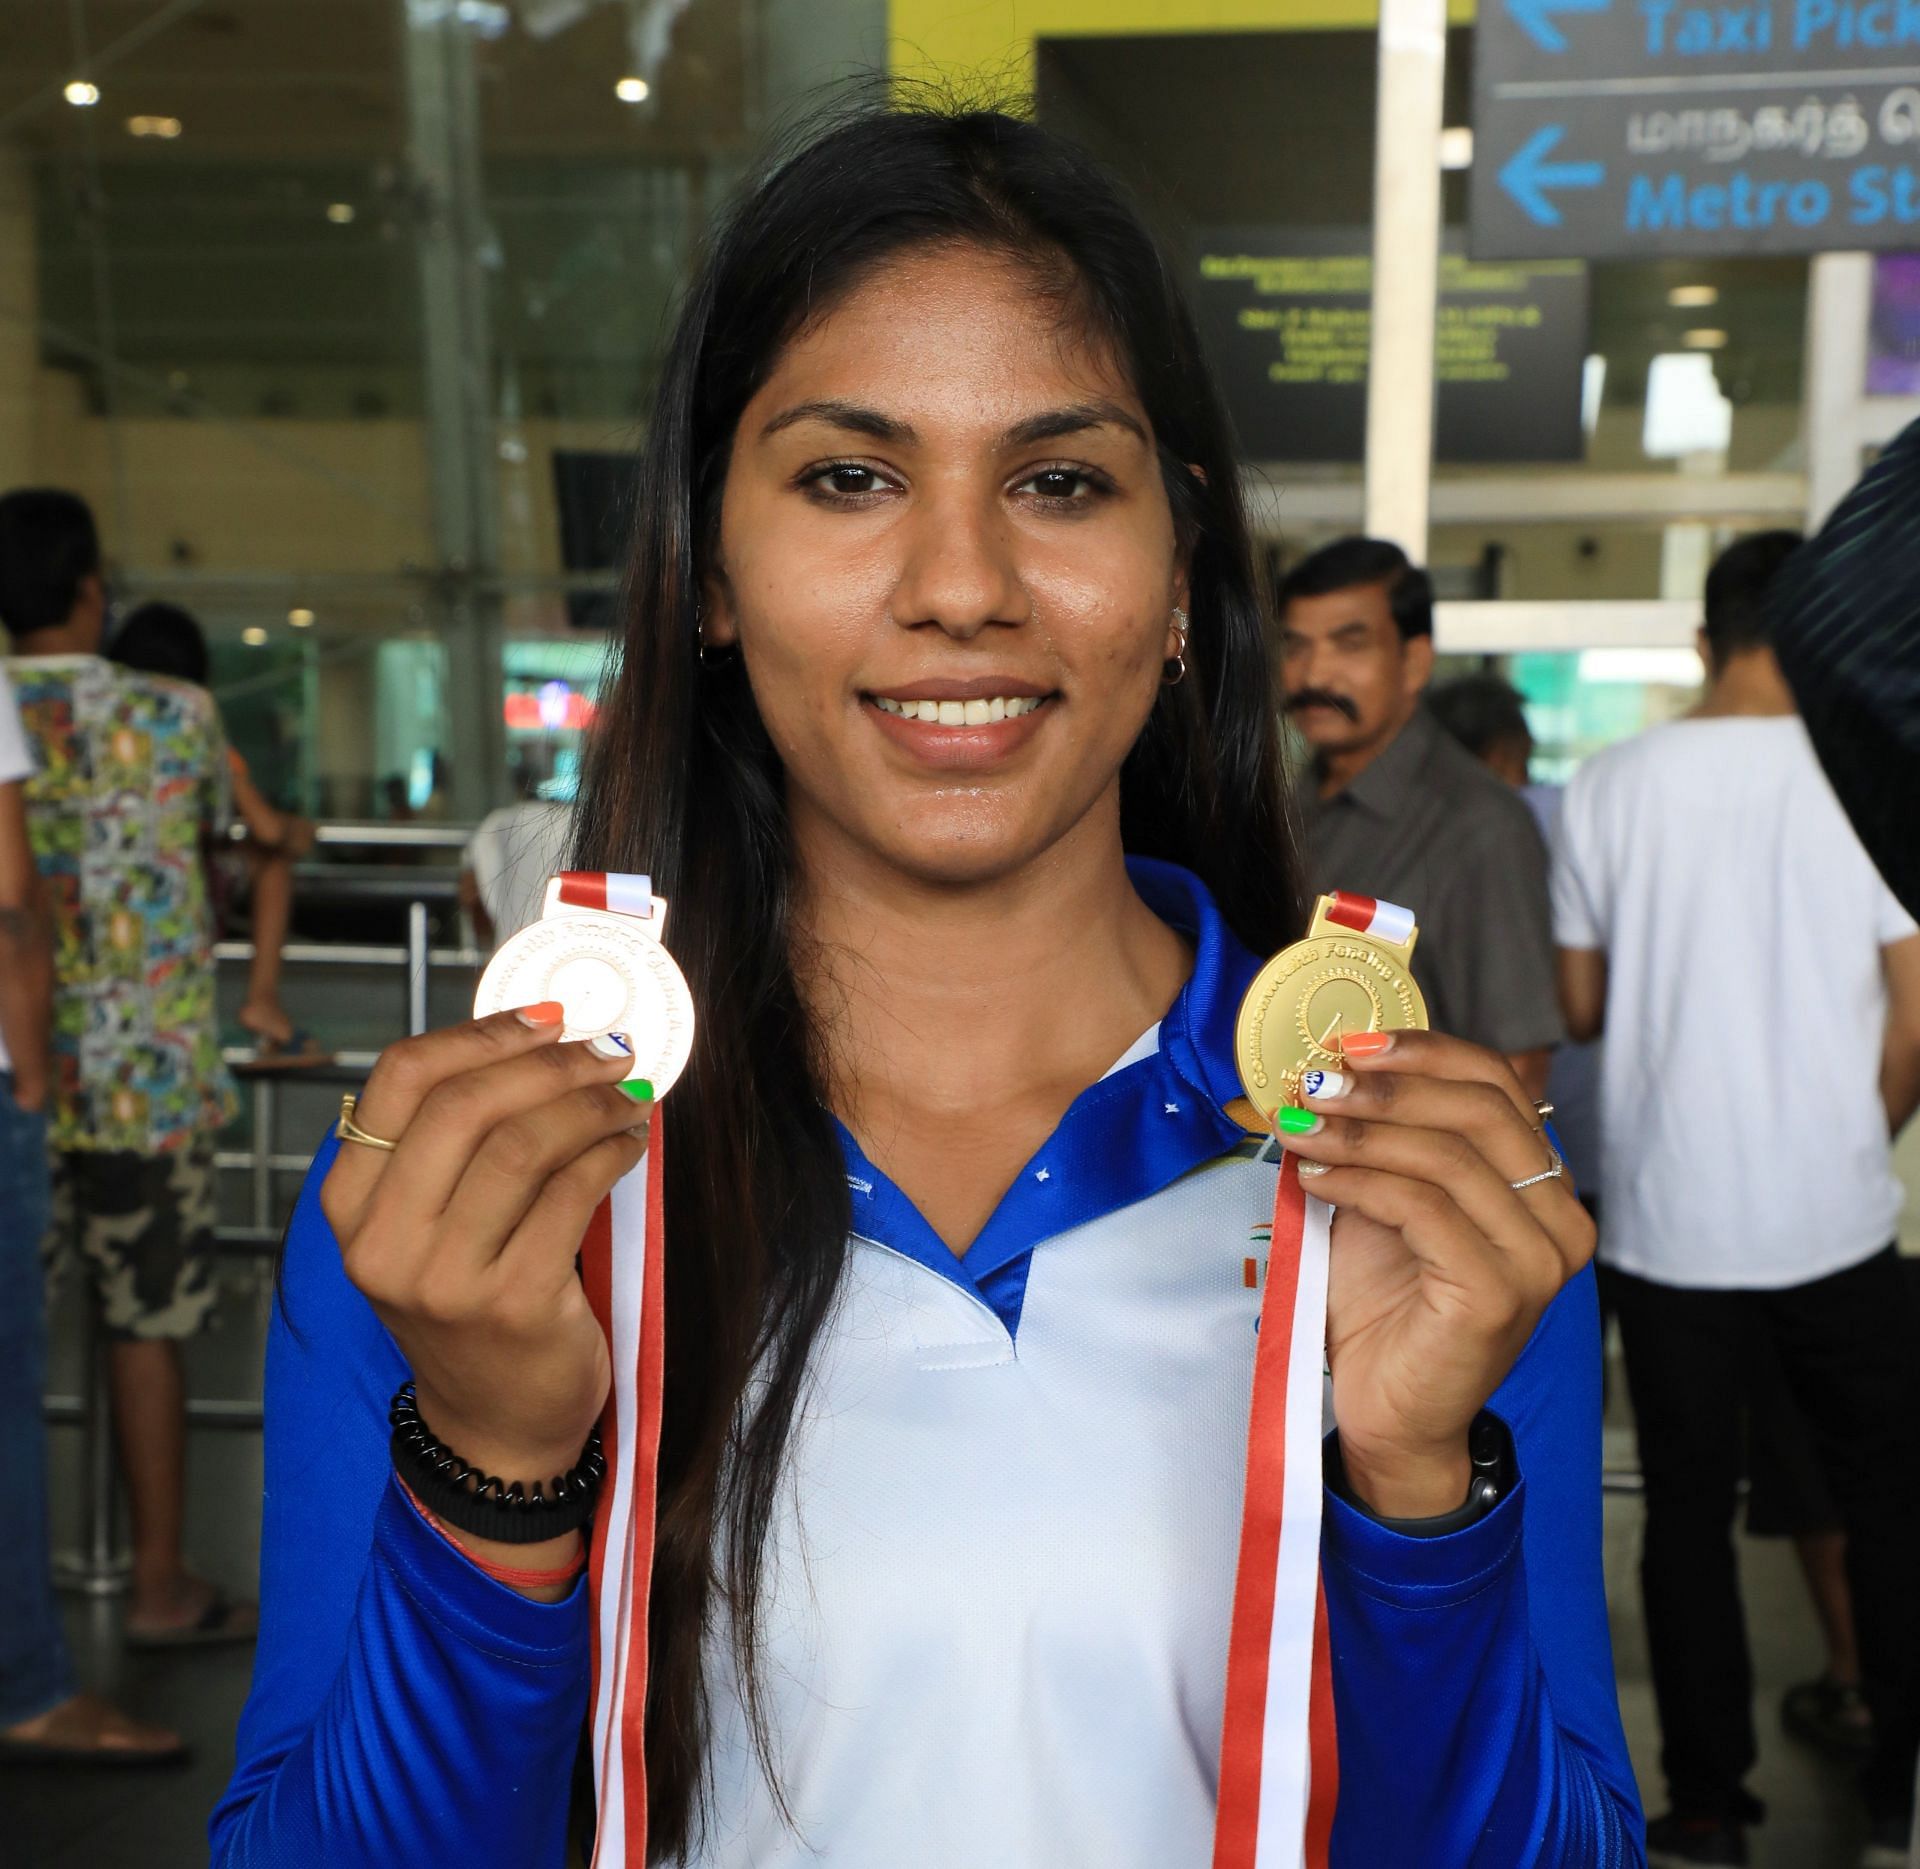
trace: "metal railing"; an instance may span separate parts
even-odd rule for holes
[[[435,969],[476,969],[487,957],[469,946],[432,946],[432,910],[458,901],[453,870],[384,870],[319,862],[298,869],[301,898],[312,903],[395,902],[405,906],[405,937],[402,943],[288,942],[282,952],[287,965],[309,968],[392,968],[402,970],[405,1031],[413,1035],[428,1029],[430,983]],[[118,1595],[130,1586],[130,1566],[120,1535],[120,1502],[105,1354],[98,1329],[90,1322],[84,1336],[80,1391],[47,1395],[43,1415],[48,1425],[77,1426],[83,1431],[81,1528],[77,1548],[56,1554],[53,1571],[61,1587],[91,1595]],[[304,1173],[310,1156],[279,1149],[280,1086],[287,1081],[348,1085],[361,1081],[379,1054],[374,1050],[339,1050],[331,1064],[249,1075],[250,1146],[215,1151],[215,1172],[247,1175],[249,1190],[247,1222],[215,1227],[215,1248],[222,1255],[258,1261],[277,1257],[283,1224],[275,1203],[276,1177]],[[472,827],[416,824],[335,824],[316,827],[316,844],[334,848],[464,849]],[[189,1398],[185,1407],[188,1426],[258,1432],[263,1425],[262,1407],[251,1400]],[[253,957],[252,942],[222,941],[214,947],[217,965],[246,965]],[[252,1051],[229,1047],[223,1055],[230,1065],[251,1062]]]
[[[405,903],[405,940],[397,944],[289,942],[282,951],[286,963],[297,966],[404,969],[405,1029],[411,1035],[427,1030],[430,980],[435,969],[477,969],[487,957],[469,946],[431,946],[432,908],[456,901],[456,882],[451,872],[376,872],[323,863],[303,866],[298,875],[313,900],[385,900]],[[55,1574],[62,1587],[97,1595],[116,1594],[128,1588],[129,1566],[118,1533],[119,1498],[106,1370],[97,1330],[87,1330],[81,1393],[48,1395],[44,1411],[47,1424],[82,1428],[84,1493],[80,1547],[55,1557]],[[283,1082],[353,1084],[365,1077],[378,1053],[342,1049],[331,1064],[250,1076],[250,1147],[216,1151],[215,1170],[249,1177],[248,1222],[216,1227],[215,1245],[220,1254],[259,1260],[277,1256],[283,1224],[275,1212],[275,1177],[304,1173],[310,1157],[277,1148],[278,1090]],[[331,847],[463,849],[471,828],[451,825],[340,824],[318,826],[316,843]],[[261,1405],[251,1401],[190,1397],[185,1409],[189,1427],[258,1432],[264,1426]],[[1638,1468],[1607,1468],[1603,1490],[1636,1495],[1644,1489]],[[253,958],[251,942],[220,942],[214,952],[220,965],[245,964]],[[230,1065],[248,1062],[252,1052],[231,1048],[224,1054]]]

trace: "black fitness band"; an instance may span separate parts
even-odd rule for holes
[[[1427,1518],[1395,1519],[1377,1513],[1354,1493],[1347,1478],[1337,1433],[1326,1438],[1323,1451],[1323,1473],[1327,1489],[1361,1514],[1396,1534],[1418,1538],[1436,1538],[1464,1530],[1488,1516],[1517,1484],[1518,1470],[1510,1430],[1500,1418],[1483,1409],[1469,1428],[1468,1445],[1472,1472],[1465,1502],[1452,1512]]]

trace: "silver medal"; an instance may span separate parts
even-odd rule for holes
[[[475,1017],[544,1001],[557,1001],[563,1008],[563,1041],[580,1041],[608,1034],[622,1034],[633,1045],[634,1057],[627,1081],[646,1080],[659,1100],[687,1066],[695,1026],[692,1000],[684,977],[658,937],[667,903],[655,895],[647,918],[560,903],[557,880],[549,884],[544,916],[503,943],[485,970],[476,992]]]

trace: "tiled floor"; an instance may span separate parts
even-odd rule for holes
[[[70,1606],[71,1628],[89,1680],[144,1713],[182,1727],[198,1748],[192,1768],[167,1774],[0,1774],[0,1861],[13,1869],[184,1869],[205,1863],[205,1818],[231,1767],[233,1726],[247,1687],[250,1656],[232,1651],[171,1658],[125,1657],[116,1641],[117,1606],[76,1600]],[[1820,1650],[1789,1547],[1750,1541],[1742,1553],[1760,1696],[1761,1763],[1751,1782],[1773,1813],[1754,1837],[1754,1869],[1844,1869],[1855,1861],[1860,1836],[1844,1773],[1811,1757],[1779,1734],[1777,1708],[1781,1687],[1818,1669]],[[252,1434],[207,1430],[196,1438],[192,1472],[193,1539],[206,1569],[231,1588],[250,1588],[257,1559],[258,1441]],[[1650,1805],[1660,1809],[1656,1737],[1633,1575],[1639,1512],[1632,1498],[1614,1498],[1607,1513],[1608,1574],[1623,1708],[1635,1762]],[[193,1385],[202,1395],[242,1395],[253,1385],[267,1294],[263,1274],[249,1273],[230,1288],[218,1331],[193,1346]],[[77,1495],[77,1435],[62,1429],[55,1434],[57,1509],[70,1517]],[[1610,1428],[1610,1459],[1630,1458],[1630,1437]],[[62,1336],[70,1339],[76,1318],[62,1305]]]

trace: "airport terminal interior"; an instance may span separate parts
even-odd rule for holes
[[[466,1016],[481,951],[455,886],[467,831],[514,799],[571,800],[601,691],[630,473],[676,295],[715,209],[767,144],[837,95],[896,77],[1030,105],[1118,167],[1184,274],[1250,458],[1249,499],[1275,568],[1362,524],[1377,45],[1373,0],[1056,0],[963,6],[956,0],[0,0],[0,484],[70,487],[98,514],[116,606],[166,598],[201,619],[226,728],[266,795],[323,827],[299,874],[285,1000],[338,1062],[303,1076],[252,1079],[220,1148],[221,1293],[212,1328],[189,1346],[191,1540],[198,1563],[237,1595],[257,1589],[261,1361],[279,1230],[340,1095],[396,1034]],[[1442,673],[1498,671],[1525,697],[1537,783],[1562,784],[1587,756],[1689,708],[1703,678],[1692,635],[1706,566],[1736,534],[1805,523],[1815,493],[1823,255],[1482,262],[1467,250],[1474,8],[1457,0],[1446,37],[1438,422],[1428,506]],[[205,1817],[230,1768],[249,1652],[130,1657],[121,1647],[123,1511],[113,1496],[86,1302],[72,1281],[54,1293],[48,1416],[64,1608],[87,1681],[188,1734],[196,1759],[174,1774],[0,1773],[0,1858],[28,1869],[170,1869],[206,1860]],[[1787,1542],[1741,1539],[1768,1821],[1752,1833],[1759,1869],[1841,1869],[1862,1840],[1845,1773],[1781,1732],[1780,1694],[1819,1669],[1821,1643]],[[1658,1807],[1657,1736],[1635,1578],[1640,1512],[1632,1422],[1616,1366],[1606,1416],[1606,1570],[1622,1708],[1649,1807]],[[1845,404],[1864,447],[1920,405],[1920,256],[1882,255],[1848,275],[1870,306],[1866,375]],[[219,948],[232,1056],[248,946],[239,928]],[[1904,1143],[1904,1249],[1920,1257],[1920,1143]],[[1248,280],[1293,322],[1250,343]]]

